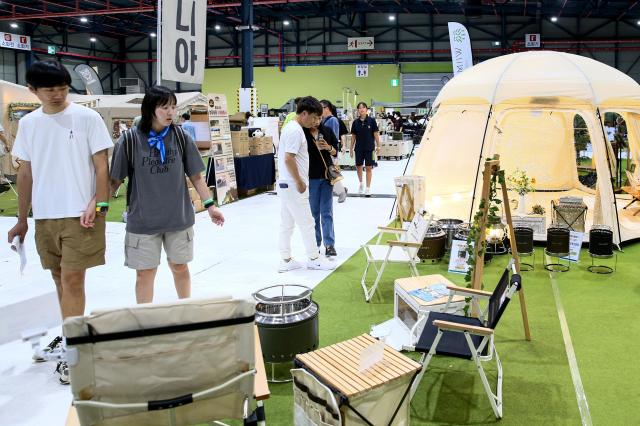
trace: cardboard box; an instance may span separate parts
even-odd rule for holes
[[[208,122],[208,114],[206,113],[197,113],[193,112],[191,115],[191,121],[194,122]]]
[[[198,199],[199,200],[192,201],[193,206],[196,213],[200,212],[204,210],[204,207],[202,201]]]
[[[200,197],[195,188],[189,188],[188,193],[189,191],[190,200],[193,201],[191,202],[200,200]]]

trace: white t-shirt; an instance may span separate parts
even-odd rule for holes
[[[301,179],[308,184],[309,178],[309,157],[306,138],[302,127],[294,118],[285,125],[281,132],[278,150],[278,160],[279,180],[292,183],[295,182],[285,165],[285,153],[291,153],[295,154],[297,168]]]
[[[110,148],[113,144],[104,122],[98,113],[88,108],[71,103],[65,110],[55,114],[45,114],[41,107],[26,115],[20,120],[18,131],[12,151],[12,155],[20,159],[31,163],[33,181],[32,192],[32,206],[34,219],[51,219],[73,217],[79,217],[86,209],[95,192],[96,181],[92,155],[102,150]]]

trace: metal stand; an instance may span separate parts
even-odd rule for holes
[[[591,265],[587,269],[589,272],[599,274],[610,274],[617,270],[617,254],[603,256],[601,255],[595,255],[590,253],[591,261]],[[606,265],[594,265],[594,258],[603,259],[607,258],[611,258],[611,256],[615,258],[614,262],[614,267],[612,268]]]
[[[558,261],[555,263],[544,263],[545,269],[551,272],[566,272],[570,270],[570,263],[569,260],[567,265],[560,263],[560,258],[565,257],[569,255],[569,253],[554,253],[548,252],[545,248],[545,254],[553,258],[554,256]]]

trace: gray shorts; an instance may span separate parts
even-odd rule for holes
[[[125,238],[125,266],[138,270],[153,269],[158,267],[160,263],[161,250],[163,245],[169,262],[176,264],[185,264],[189,262],[193,259],[193,240],[194,232],[192,226],[184,230],[149,235],[145,234],[138,234],[127,232]]]

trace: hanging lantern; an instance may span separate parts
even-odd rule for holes
[[[499,244],[503,242],[506,236],[505,226],[502,222],[500,218],[496,216],[492,216],[488,218],[486,230],[486,239],[487,243],[494,244]]]

